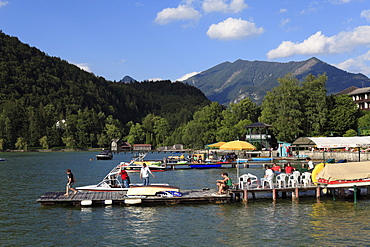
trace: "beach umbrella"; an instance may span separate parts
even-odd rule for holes
[[[220,150],[256,150],[257,148],[253,145],[247,142],[243,141],[231,141],[229,142],[228,142],[219,147]]]
[[[227,142],[218,142],[216,143],[206,145],[207,147],[212,148],[218,148]]]

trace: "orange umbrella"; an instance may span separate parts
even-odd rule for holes
[[[220,150],[256,150],[257,148],[253,145],[247,142],[243,141],[231,141],[229,142],[228,142],[219,147]]]

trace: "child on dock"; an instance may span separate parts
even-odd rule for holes
[[[63,195],[69,195],[69,190],[75,191],[74,192],[75,195],[77,192],[77,190],[72,187],[75,181],[74,177],[70,169],[68,169],[66,170],[68,181],[66,187],[66,193]]]

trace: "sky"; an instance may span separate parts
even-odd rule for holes
[[[175,81],[211,68],[226,61],[233,62],[237,60],[282,62],[301,61],[314,57],[349,72],[366,74],[370,78],[370,0],[187,0],[62,0],[0,0],[0,28],[4,34],[16,37],[22,42],[39,49],[49,55],[61,58],[107,80],[118,81],[127,75],[139,81],[160,79]]]

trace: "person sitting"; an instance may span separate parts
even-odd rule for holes
[[[288,162],[285,167],[285,173],[287,174],[291,174],[295,169],[295,168],[291,166],[290,162]]]
[[[281,172],[281,167],[279,166],[275,163],[273,163],[271,170],[273,170],[275,174],[280,174]]]
[[[274,177],[274,173],[272,169],[271,170],[269,165],[266,165],[265,168],[266,168],[264,177],[262,178],[261,179],[261,184],[264,186],[262,187],[266,187],[264,185],[264,181],[272,181]]]
[[[232,185],[232,180],[229,178],[228,173],[224,172],[220,175],[224,178],[221,180],[217,180],[218,192],[216,193],[217,195],[226,194],[226,192]]]

